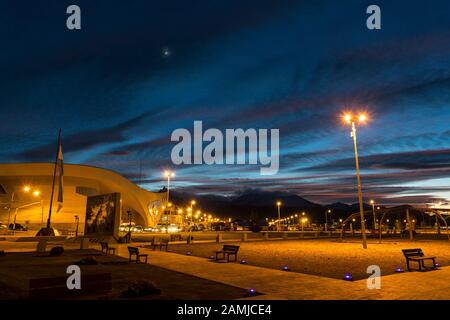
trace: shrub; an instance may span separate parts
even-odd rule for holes
[[[149,281],[143,280],[137,280],[135,281],[134,281],[128,286],[127,290],[122,291],[120,295],[121,298],[134,298],[155,294],[160,294],[161,290],[155,287],[154,283]]]
[[[60,246],[56,246],[58,247],[53,247],[50,251],[50,256],[61,256],[64,251],[64,248]]]
[[[86,257],[75,263],[77,265],[97,265],[98,263],[96,259],[92,257]]]

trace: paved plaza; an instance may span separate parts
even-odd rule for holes
[[[178,286],[186,288],[191,287],[192,292],[184,291],[184,297],[199,297],[195,291],[194,278],[200,283],[204,282],[221,284],[228,288],[239,288],[245,292],[252,288],[262,295],[247,299],[336,300],[344,299],[348,300],[421,299],[450,299],[450,285],[447,280],[450,276],[450,267],[445,264],[438,270],[426,272],[410,272],[389,274],[381,276],[381,289],[368,290],[366,277],[349,282],[336,277],[322,276],[294,271],[284,271],[270,267],[232,263],[217,263],[207,257],[182,254],[180,249],[184,246],[170,244],[167,252],[143,248],[144,243],[133,243],[128,245],[137,246],[141,252],[149,255],[148,260],[148,265],[158,268],[147,272],[156,272],[153,270],[166,270],[175,274],[186,275],[190,285],[183,284],[185,280],[184,276],[179,277]],[[397,244],[393,243],[382,245],[369,244],[369,249],[365,251],[356,249],[359,243],[338,244],[330,240],[302,240],[289,240],[252,243],[242,243],[243,253],[250,254],[252,246],[257,248],[261,245],[266,245],[268,258],[271,258],[271,246],[276,245],[279,249],[278,255],[283,255],[284,250],[289,253],[288,247],[304,246],[308,254],[312,254],[311,247],[315,241],[316,256],[323,255],[323,251],[337,252],[333,248],[337,245],[341,246],[339,255],[347,255],[347,259],[342,259],[351,265],[351,260],[355,258],[356,250],[358,256],[367,254],[368,260],[364,260],[360,256],[360,261],[370,261],[371,256],[383,256],[384,251],[388,260],[390,255],[404,247],[412,247],[409,243]],[[426,253],[436,254],[439,261],[445,261],[446,254],[445,247],[449,245],[445,242],[436,241],[414,242],[415,247],[422,247]],[[36,242],[20,242],[0,241],[0,250],[8,248],[7,252],[35,252]],[[117,255],[128,260],[127,244],[116,244]],[[39,264],[39,259],[35,258],[30,263],[29,272],[43,268]],[[210,250],[210,244],[198,244],[190,246],[193,253],[196,249]],[[69,256],[72,249],[76,249],[76,244],[66,242],[65,247]],[[155,278],[154,274],[146,276],[146,271],[139,267],[139,274],[141,278]],[[300,251],[303,255],[303,262],[308,264],[308,268],[314,268],[304,251]],[[242,294],[234,294],[227,297],[234,299],[246,299]],[[100,245],[92,244],[91,249],[100,249]],[[332,268],[335,261],[331,259],[328,265]],[[216,299],[227,298],[216,294]],[[221,244],[214,244],[215,249],[220,248]],[[256,248],[254,255],[260,253]],[[134,269],[133,265],[128,265],[130,269]],[[220,289],[220,284],[214,286]],[[56,244],[52,243],[48,248]]]

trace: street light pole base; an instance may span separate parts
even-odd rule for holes
[[[52,227],[48,228],[44,227],[46,228],[41,228],[36,235],[37,236],[56,236],[55,231]]]

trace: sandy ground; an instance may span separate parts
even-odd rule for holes
[[[100,263],[96,265],[81,266],[82,275],[88,274],[111,273],[113,284],[112,292],[103,296],[85,296],[81,299],[118,299],[121,291],[126,290],[133,280],[147,280],[153,282],[156,288],[161,289],[161,294],[146,296],[138,299],[197,299],[201,300],[216,299],[239,299],[247,296],[248,291],[243,289],[181,273],[146,264],[128,263],[128,259],[115,256],[105,256],[94,250],[81,251],[77,250],[66,250],[61,257],[50,257],[46,254],[28,253],[7,253],[6,256],[0,257],[0,299],[20,299],[27,298],[30,279],[53,277],[67,277],[66,267],[87,256],[92,256]]]
[[[394,241],[385,241],[381,244],[374,242],[369,242],[368,249],[363,249],[361,243],[356,241],[340,242],[329,240],[287,240],[283,241],[245,242],[227,243],[240,246],[238,261],[244,259],[251,265],[276,269],[280,269],[287,265],[291,272],[296,272],[333,278],[342,279],[346,273],[350,273],[356,281],[367,277],[366,268],[371,265],[380,265],[382,275],[394,274],[397,267],[406,268],[405,261],[401,249],[421,248],[427,256],[437,256],[437,262],[444,266],[450,265],[450,241],[430,240],[424,240],[411,242],[402,240]],[[169,251],[184,254],[188,251],[195,256],[208,258],[221,248],[223,244],[209,244],[178,245],[169,245]]]

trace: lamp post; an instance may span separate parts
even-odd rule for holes
[[[327,209],[329,210],[326,210],[325,215],[326,220],[325,221],[325,232],[327,232],[328,220],[328,214],[332,213],[331,212],[331,209]]]
[[[78,235],[79,222],[79,218],[76,214],[75,216],[76,228],[75,233],[75,237],[79,236]]]
[[[305,222],[309,221],[308,220],[308,218],[304,218],[301,220],[302,224],[302,232],[304,232],[304,226]]]
[[[353,139],[354,150],[355,158],[355,162],[357,181],[358,196],[361,221],[362,244],[364,249],[367,249],[367,242],[365,230],[365,223],[363,203],[360,174],[358,154],[357,147],[356,128],[355,121],[358,121],[358,123],[364,123],[367,119],[366,115],[361,114],[356,118],[349,114],[344,115],[344,119],[346,123],[351,125],[351,136]]]
[[[164,173],[164,175],[167,179],[167,203],[169,203],[170,186],[170,178],[173,178],[175,175],[175,173],[171,171],[166,170]]]
[[[132,214],[130,210],[127,210],[128,217],[129,221],[129,233],[128,231],[129,238],[128,243],[131,242],[131,235],[132,219]]]
[[[278,201],[276,203],[278,210],[278,220],[277,231],[281,231],[280,220],[281,220],[280,209],[281,203],[282,202]]]
[[[11,222],[11,207],[15,197],[15,191],[13,191],[11,197],[10,203],[8,209],[8,229]],[[15,230],[16,224],[16,218],[18,209],[16,206],[15,211],[13,225],[13,231]],[[22,190],[24,193],[28,193],[31,191],[31,187],[27,185],[23,187]],[[34,197],[38,197],[42,194],[41,193],[39,190],[35,189],[32,193],[32,194]],[[40,202],[41,206],[41,210],[43,210],[43,203],[42,198]],[[36,203],[32,203],[33,206]],[[22,207],[25,207],[29,205],[26,205]]]
[[[370,200],[370,204],[372,205],[373,219],[373,229],[376,230],[376,219],[375,204],[374,200]]]

